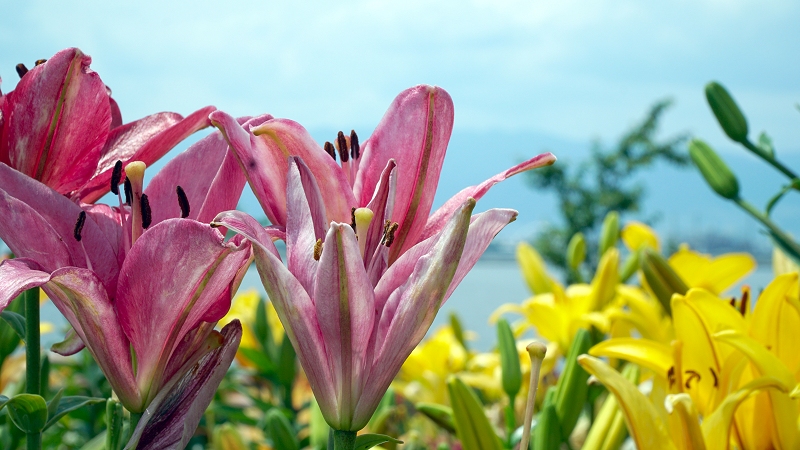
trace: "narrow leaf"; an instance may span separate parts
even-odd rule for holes
[[[20,314],[7,310],[3,310],[5,311],[0,312],[0,316],[16,333],[23,342],[25,340],[26,332],[26,328],[25,317]]]
[[[107,399],[101,398],[78,396],[69,396],[62,398],[55,412],[47,421],[44,427],[46,429],[55,424],[62,417],[82,407],[89,405],[105,402]]]
[[[354,450],[366,450],[379,445],[389,442],[402,445],[403,441],[397,439],[386,435],[378,434],[363,434],[356,437]]]

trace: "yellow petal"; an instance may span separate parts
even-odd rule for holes
[[[726,449],[730,448],[730,432],[734,414],[739,405],[753,393],[763,389],[776,390],[785,394],[787,388],[778,380],[773,378],[763,377],[752,381],[740,389],[727,396],[717,409],[711,414],[705,417],[701,426],[706,443],[716,445],[711,448],[721,448]]]
[[[621,233],[621,237],[626,246],[629,250],[634,251],[644,247],[650,247],[659,252],[660,248],[658,237],[654,231],[648,226],[640,222],[634,222],[636,221],[627,223]]]
[[[682,450],[704,450],[706,447],[703,437],[702,431],[699,424],[698,414],[688,394],[683,393],[668,395],[665,400],[665,406],[669,414],[670,426],[672,431],[672,435],[678,448]]]
[[[743,331],[745,326],[744,320],[738,312],[727,303],[706,291],[699,289],[690,289],[685,297],[676,294],[672,299],[673,322],[676,338],[683,342],[682,357],[681,361],[683,386],[684,390],[690,394],[695,405],[703,416],[710,414],[715,408],[720,373],[724,362],[734,349],[720,346],[712,337],[714,333],[728,329]]]
[[[734,347],[745,355],[760,375],[776,379],[785,387],[783,392],[769,391],[769,398],[771,405],[765,404],[762,411],[757,411],[757,414],[767,414],[773,416],[773,442],[781,448],[786,449],[794,449],[798,439],[797,421],[798,411],[796,403],[791,400],[785,392],[795,384],[794,376],[784,364],[757,341],[739,332],[730,330],[716,333],[714,338]]]
[[[720,294],[741,279],[756,267],[756,263],[753,257],[745,253],[730,253],[715,258],[690,250],[688,246],[683,245],[679,250],[669,258],[669,264],[690,287],[701,288],[708,290],[716,294]]]
[[[629,431],[639,449],[668,450],[676,450],[672,442],[663,422],[659,420],[659,415],[652,403],[628,380],[601,360],[587,355],[582,355],[577,358],[581,366],[605,385],[616,398],[625,416]]]
[[[757,340],[786,365],[793,374],[797,373],[800,368],[800,354],[797,350],[800,346],[800,302],[797,298],[798,282],[798,273],[792,272],[775,278],[764,290],[756,303],[750,323],[750,336]]]
[[[539,294],[551,292],[553,284],[555,283],[547,273],[544,261],[540,255],[533,247],[528,244],[523,242],[518,245],[517,250],[517,260],[522,272],[524,278],[528,285],[530,290],[535,294]]]
[[[591,309],[596,311],[601,309],[611,301],[616,295],[616,289],[619,282],[618,268],[619,262],[619,251],[615,248],[610,248],[605,252],[600,261],[594,278],[591,284],[592,288],[591,292],[592,302]]]
[[[668,373],[673,367],[672,349],[668,346],[651,340],[632,338],[616,338],[600,342],[589,350],[589,354],[596,357],[603,357],[623,359],[652,370],[658,376],[667,379]]]

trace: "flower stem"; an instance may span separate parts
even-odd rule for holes
[[[743,209],[762,224],[773,233],[774,237],[781,241],[788,246],[794,251],[800,254],[800,248],[793,238],[789,236],[781,229],[768,217],[744,199],[738,198],[733,200]]]
[[[26,393],[37,395],[42,395],[41,376],[40,326],[40,317],[39,288],[28,289],[23,295],[25,304],[26,330]],[[41,433],[27,433],[27,450],[36,450],[41,449]]]
[[[355,431],[337,430],[333,430],[333,450],[353,450],[355,447],[356,433]]]
[[[768,154],[756,146],[748,140],[741,143],[748,149],[757,155],[770,164],[785,175],[791,180],[798,178],[798,176],[791,170],[784,165],[773,156]]]

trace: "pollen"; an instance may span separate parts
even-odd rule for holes
[[[343,163],[348,162],[349,158],[349,147],[347,143],[347,140],[342,131],[339,131],[337,137],[336,144],[336,148],[338,151],[340,158]]]
[[[110,188],[111,192],[115,195],[119,195],[119,184],[121,180],[122,172],[122,165],[123,165],[121,160],[117,160],[117,161],[112,172]]]
[[[313,254],[314,260],[318,261],[321,257],[322,250],[323,248],[323,244],[322,239],[318,239],[315,243],[313,250]]]
[[[79,243],[82,239],[82,229],[85,223],[86,217],[86,211],[81,211],[80,213],[74,229],[74,237]]]
[[[176,190],[178,201],[181,211],[181,218],[185,218],[189,216],[190,211],[190,207],[189,203],[188,198],[181,186],[176,186]]]
[[[142,194],[140,198],[141,213],[142,219],[142,229],[148,229],[152,222],[152,212],[149,204],[149,200],[147,194]]]

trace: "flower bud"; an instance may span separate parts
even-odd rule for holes
[[[554,404],[561,428],[561,436],[564,440],[568,439],[577,422],[586,401],[588,392],[588,382],[589,375],[578,363],[577,359],[579,355],[587,353],[592,344],[589,332],[584,329],[579,329],[571,345],[566,359],[565,366],[557,385]]]
[[[694,138],[689,145],[689,152],[691,158],[711,188],[721,196],[727,199],[733,200],[738,198],[739,194],[739,187],[737,179],[722,159],[704,142]]]
[[[275,448],[290,450],[299,450],[300,446],[295,433],[291,425],[285,415],[280,412],[278,408],[272,408],[266,414],[266,428]]]
[[[414,406],[418,411],[427,417],[439,426],[450,433],[455,434],[456,432],[453,416],[453,412],[452,408],[442,405],[430,403],[420,403]]]
[[[557,413],[554,405],[547,405],[542,410],[539,415],[538,421],[535,428],[533,438],[533,448],[537,450],[556,450],[560,449],[561,439],[561,431]]]
[[[517,260],[519,264],[530,290],[535,294],[540,294],[552,292],[554,282],[547,273],[544,261],[540,254],[530,245],[523,242],[518,245],[517,250]]]
[[[705,88],[705,93],[707,101],[720,125],[728,137],[737,142],[743,143],[747,141],[748,127],[746,119],[741,111],[733,99],[725,88],[717,82],[709,82]]]
[[[585,260],[586,254],[586,244],[585,239],[582,233],[579,232],[574,234],[569,242],[567,250],[567,264],[571,269],[576,270],[581,263]]]
[[[502,377],[502,383],[503,389],[512,403],[520,390],[522,382],[522,374],[520,366],[520,362],[513,333],[508,323],[505,319],[500,319],[497,324],[498,344],[498,348],[500,356]]]
[[[447,383],[451,403],[453,410],[457,437],[462,444],[464,450],[499,450],[503,448],[500,440],[486,416],[481,403],[472,389],[456,376],[451,376]]]
[[[662,305],[667,313],[671,316],[671,296],[676,293],[683,295],[688,291],[688,287],[676,272],[672,269],[664,258],[659,254],[650,249],[644,249],[640,261],[643,274],[648,285],[653,293]]]
[[[611,211],[606,216],[603,223],[600,235],[599,248],[599,255],[603,256],[608,249],[615,246],[620,236],[619,215],[617,211]]]

